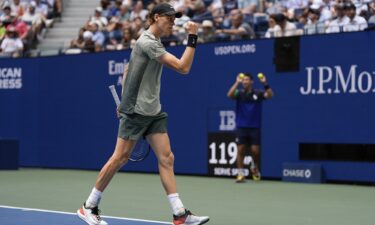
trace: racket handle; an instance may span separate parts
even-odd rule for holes
[[[120,101],[119,97],[117,93],[114,85],[110,85],[109,88],[112,94],[112,96],[115,102],[117,107],[119,107],[120,103]]]

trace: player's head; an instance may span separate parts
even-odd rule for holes
[[[152,26],[157,29],[157,30],[161,35],[166,36],[171,34],[173,30],[174,22],[175,18],[179,18],[183,15],[182,14],[181,12],[176,12],[174,8],[170,4],[166,3],[163,3],[156,5],[151,11],[148,17],[150,26]]]
[[[242,84],[245,89],[251,88],[253,84],[254,80],[253,81],[253,76],[249,73],[243,73],[244,76],[242,80]]]

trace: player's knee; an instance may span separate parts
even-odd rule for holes
[[[116,155],[112,156],[111,161],[112,159],[112,162],[120,167],[121,167],[127,163],[129,159],[129,154],[122,154],[120,155]]]
[[[173,167],[174,163],[174,154],[172,152],[168,152],[170,153],[167,153],[160,158],[159,162],[162,166],[167,167]]]

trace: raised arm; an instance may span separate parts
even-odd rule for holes
[[[232,99],[235,99],[235,92],[239,84],[241,83],[242,79],[240,76],[241,75],[238,75],[234,84],[232,85],[227,94],[228,97]]]
[[[264,75],[260,76],[258,74],[258,77],[260,81],[263,85],[265,90],[264,97],[264,98],[268,99],[272,98],[274,94],[272,89],[269,84],[268,84],[265,76]]]
[[[188,37],[188,43],[186,48],[181,58],[179,59],[172,54],[168,53],[168,52],[158,58],[159,62],[166,66],[175,70],[180,73],[185,74],[189,73],[190,69],[192,65],[195,53],[195,49],[197,42],[197,38],[198,26],[196,23],[192,22],[187,22],[186,27],[189,36]]]

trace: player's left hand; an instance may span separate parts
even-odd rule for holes
[[[258,77],[261,83],[265,84],[266,83],[267,83],[266,77],[263,75],[263,76],[259,78],[260,77]]]

